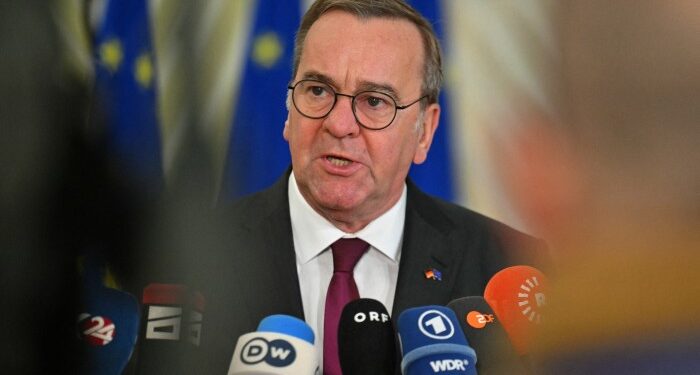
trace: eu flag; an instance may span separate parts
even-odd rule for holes
[[[129,178],[133,178],[136,183],[147,191],[156,192],[162,187],[163,179],[161,156],[161,145],[156,110],[156,89],[154,56],[150,32],[147,0],[107,0],[103,16],[97,25],[93,37],[95,60],[95,89],[96,119],[106,130],[107,144],[111,155]]]
[[[272,184],[290,164],[289,148],[282,136],[282,132],[287,113],[285,106],[287,92],[286,88],[292,75],[294,36],[300,21],[300,5],[298,0],[267,0],[256,2],[255,18],[246,49],[246,60],[234,110],[230,141],[225,169],[223,192],[226,198],[233,198],[262,189]]]
[[[455,200],[456,180],[453,175],[453,155],[449,141],[451,136],[451,124],[448,91],[443,89],[439,99],[439,103],[441,107],[440,123],[433,140],[427,160],[422,165],[413,165],[409,174],[416,184],[428,193],[450,201]],[[431,22],[443,48],[443,62],[445,53],[445,34],[443,28],[444,21],[441,12],[441,1],[432,1],[410,0],[411,5],[422,14],[427,20]]]

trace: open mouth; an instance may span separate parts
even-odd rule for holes
[[[340,167],[349,165],[353,162],[352,161],[347,159],[342,158],[333,156],[327,156],[326,158],[329,162],[335,166],[339,166]]]

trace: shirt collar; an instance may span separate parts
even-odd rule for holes
[[[407,194],[406,184],[404,184],[400,199],[387,211],[356,233],[345,233],[336,227],[312,208],[300,193],[293,173],[290,173],[288,185],[288,195],[295,250],[300,263],[306,263],[321,253],[337,240],[344,237],[349,238],[357,237],[367,242],[373,247],[394,261],[398,261],[398,257],[404,228]]]

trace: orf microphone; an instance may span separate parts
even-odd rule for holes
[[[447,305],[456,313],[460,325],[468,341],[476,353],[479,360],[476,367],[480,374],[521,374],[527,371],[511,344],[506,333],[503,328],[498,317],[483,297],[477,296],[471,296],[454,300]]]
[[[312,375],[317,373],[319,368],[315,355],[314,344],[314,334],[311,328],[303,321],[295,317],[284,315],[273,315],[265,318],[261,321],[256,332],[248,333],[239,337],[234,352],[228,375]]]
[[[396,335],[391,318],[383,304],[373,299],[358,299],[348,303],[344,308],[339,321],[338,336],[339,358],[343,375],[375,375],[395,374],[397,370],[397,358],[398,354],[396,342]]]
[[[417,375],[443,373],[456,374],[476,374],[476,353],[468,344],[466,339],[459,326],[454,312],[445,306],[425,306],[405,310],[398,319],[398,327],[403,359],[401,365],[402,373],[406,375]]]
[[[484,298],[493,309],[500,320],[514,347],[519,355],[524,356],[528,353],[535,326],[541,323],[546,303],[545,297],[548,287],[548,281],[542,272],[532,267],[519,265],[506,268],[495,274],[488,283],[485,289]]]

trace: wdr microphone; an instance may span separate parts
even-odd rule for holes
[[[535,268],[521,265],[506,268],[495,274],[488,283],[485,289],[484,298],[493,309],[500,320],[514,347],[519,355],[524,356],[528,353],[530,344],[536,326],[543,321],[543,312],[546,307],[546,293],[548,289],[548,281],[544,274]]]
[[[511,344],[506,333],[501,325],[500,320],[483,297],[472,296],[458,299],[450,302],[447,306],[453,310],[457,316],[459,324],[471,346],[475,351],[479,360],[476,367],[480,374],[520,374],[525,373],[526,369]]]
[[[340,318],[338,332],[338,342],[340,366],[344,375],[375,375],[395,374],[398,369],[397,364],[398,350],[396,342],[396,333],[390,316],[383,304],[373,299],[358,299],[348,303],[344,308]]]
[[[476,353],[469,345],[459,326],[454,312],[445,306],[425,306],[405,310],[398,319],[398,328],[403,358],[401,365],[402,373],[406,375],[441,374],[476,374]]]
[[[140,315],[138,302],[136,298],[131,294],[102,286],[98,286],[87,289],[84,295],[84,305],[78,319],[79,336],[83,342],[83,374],[95,375],[122,374],[132,354],[138,335]]]
[[[319,367],[315,357],[314,342],[314,334],[310,326],[300,319],[285,315],[273,315],[265,318],[261,321],[256,332],[247,333],[239,337],[227,375],[312,375],[318,373]]]

